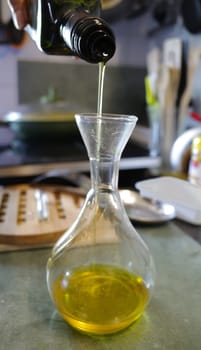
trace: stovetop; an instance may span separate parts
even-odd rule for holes
[[[4,126],[0,128],[0,178],[5,177],[27,176],[40,174],[57,168],[68,169],[78,171],[89,171],[89,161],[87,155],[86,149],[80,137],[76,137],[65,142],[60,142],[57,140],[50,140],[50,142],[38,143],[24,143],[16,139],[9,127]],[[138,145],[131,138],[125,148],[120,164],[120,169],[127,169],[144,168],[157,166],[158,160],[150,157],[146,148]]]

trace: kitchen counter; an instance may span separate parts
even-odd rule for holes
[[[1,350],[58,350],[91,350],[157,350],[196,350],[200,350],[201,323],[201,246],[173,222],[161,225],[141,227],[143,226],[135,226],[149,246],[155,261],[157,273],[156,287],[150,303],[142,318],[126,330],[116,335],[99,338],[87,336],[79,333],[68,326],[57,313],[49,297],[46,285],[46,262],[50,253],[50,249],[35,249],[0,253],[0,318]]]

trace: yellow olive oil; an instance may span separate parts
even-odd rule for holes
[[[98,88],[98,93],[97,110],[97,115],[100,116],[102,115],[103,96],[104,81],[105,73],[106,64],[103,62],[99,62],[99,71]]]
[[[102,135],[102,115],[103,97],[104,84],[105,72],[106,64],[103,62],[99,62],[99,70],[98,87],[98,91],[97,110],[97,116],[101,119],[98,119],[97,130],[97,157],[100,152]]]
[[[149,296],[149,292],[142,278],[131,273],[123,269],[114,266],[106,265],[89,265],[77,269],[69,273],[60,276],[55,282],[53,289],[53,298],[58,309],[63,318],[72,326],[80,331],[95,334],[110,334],[124,329],[140,317],[148,302]]]

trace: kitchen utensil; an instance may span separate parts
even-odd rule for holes
[[[36,205],[38,216],[40,221],[46,220],[48,219],[48,215],[49,215],[47,208],[47,196],[45,192],[44,194],[42,190],[37,188],[35,191]]]
[[[76,193],[65,187],[64,193],[61,189],[49,186],[39,185],[35,186],[23,185],[15,185],[17,186],[3,187],[0,190],[0,244],[25,245],[33,245],[53,244],[73,222],[77,216],[84,198],[80,193]],[[41,219],[41,208],[36,195],[39,191],[40,195],[40,201],[42,196],[46,198],[45,202],[46,208]]]
[[[186,86],[182,96],[180,100],[180,105],[178,117],[178,135],[185,130],[185,119],[188,112],[188,108],[192,95],[194,80],[200,61],[201,54],[201,50],[200,47],[190,47],[188,50],[188,55],[187,60],[188,62],[187,71]]]
[[[180,123],[179,118],[180,112],[179,114],[181,99],[182,101],[182,97],[186,88],[187,83],[187,79],[188,61],[188,43],[186,40],[182,40],[181,43],[182,46],[181,51],[181,62],[180,75],[178,88],[176,100],[176,106],[175,104],[176,110],[176,131],[178,136],[180,132]]]
[[[162,152],[164,164],[165,167],[169,167],[169,156],[172,145],[177,136],[176,105],[177,93],[178,89],[181,71],[181,62],[182,42],[180,38],[174,38],[165,40],[163,50],[163,62],[161,72],[158,83],[158,94],[162,119]]]
[[[155,157],[161,154],[161,131],[162,127],[161,118],[161,108],[160,104],[158,100],[158,83],[160,71],[161,51],[157,48],[152,48],[147,55],[146,59],[148,75],[145,78],[145,91],[146,95],[147,113],[150,132],[149,145],[149,149],[151,157]]]
[[[158,78],[159,70],[160,72],[161,56],[161,50],[157,47],[153,47],[148,53],[146,57],[146,61],[147,71],[148,75],[155,75],[157,79]]]

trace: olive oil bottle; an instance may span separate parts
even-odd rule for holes
[[[40,49],[47,54],[54,55],[72,55],[77,56],[90,63],[106,62],[112,57],[115,51],[115,39],[112,31],[108,25],[104,20],[97,16],[100,6],[100,0],[30,0],[30,18],[31,24],[27,26],[27,30],[30,35],[35,41],[39,49]]]

